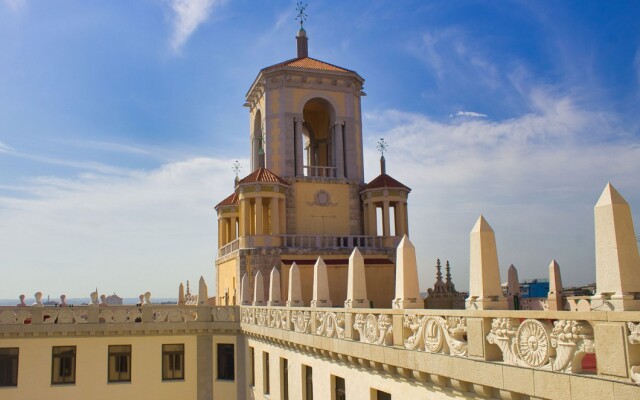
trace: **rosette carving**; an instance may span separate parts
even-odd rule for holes
[[[331,337],[344,338],[345,326],[345,318],[343,313],[327,312],[316,312],[316,318],[319,323],[315,333],[322,336]]]
[[[551,352],[550,340],[549,336],[551,329],[548,323],[544,323],[538,320],[530,319],[526,319],[518,328],[515,338],[515,347],[518,359],[523,361],[527,365],[534,368],[539,368],[548,363]]]
[[[567,372],[579,372],[581,368],[581,362],[585,354],[595,352],[595,347],[591,325],[584,321],[560,320],[553,322],[553,328],[548,321],[544,320],[527,319],[518,325],[517,319],[503,318],[493,319],[491,332],[487,336],[488,343],[497,344],[502,352],[505,363],[519,366]]]
[[[434,353],[439,353],[463,356],[467,356],[466,325],[466,321],[464,317],[449,317],[445,318],[437,316],[429,316],[405,315],[403,319],[403,326],[410,329],[413,333],[404,341],[405,348],[412,350],[416,349]]]
[[[354,323],[354,328],[358,331],[361,342],[380,345],[387,345],[391,343],[392,325],[390,316],[385,314],[381,314],[377,316],[373,314],[357,314]]]

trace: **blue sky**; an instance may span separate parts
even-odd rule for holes
[[[158,297],[174,296],[179,282],[204,276],[213,288],[216,238],[215,204],[232,191],[232,162],[238,158],[248,169],[248,117],[243,98],[259,69],[295,56],[295,1],[208,0],[60,1],[0,0],[0,267],[5,275],[0,282],[0,299],[41,291],[49,295],[87,296],[97,285],[100,291],[133,296],[148,290]],[[609,180],[631,204],[636,222],[640,217],[640,39],[638,2],[530,1],[312,1],[308,6],[309,55],[356,71],[366,79],[363,103],[366,173],[370,180],[379,172],[375,142],[383,135],[390,144],[387,157],[388,172],[413,189],[409,204],[411,237],[418,250],[421,291],[433,284],[435,258],[450,259],[457,287],[468,288],[468,234],[481,212],[496,231],[503,281],[509,264],[516,264],[521,279],[546,276],[550,260],[558,259],[566,285],[592,282],[595,278],[593,242],[593,206]]]

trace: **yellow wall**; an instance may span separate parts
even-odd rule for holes
[[[237,265],[238,259],[237,257],[221,263],[217,267],[217,278],[218,286],[216,295],[218,299],[216,304],[220,305],[224,305],[224,301],[225,289],[228,288],[229,294],[229,305],[232,305],[234,292],[234,279],[235,277],[237,287],[239,287],[239,281],[237,275]],[[238,290],[236,293],[236,301],[239,301],[240,294]]]
[[[350,229],[349,186],[345,184],[313,183],[298,182],[294,184],[296,203],[296,234],[305,235],[350,235]],[[329,193],[330,201],[337,205],[321,206],[315,205],[315,195],[319,190],[323,190]]]
[[[240,374],[244,374],[244,365],[242,362],[242,358],[238,356],[238,337],[233,335],[226,336],[213,336],[213,374],[212,378],[214,382],[213,399],[236,399],[237,395],[237,384]],[[235,381],[229,381],[217,380],[217,343],[227,343],[234,344],[235,358]]]
[[[197,387],[196,348],[196,336],[137,336],[127,337],[75,338],[77,337],[52,338],[4,339],[0,341],[1,347],[19,347],[18,387],[13,388],[0,388],[0,398],[4,400],[49,399],[81,400],[146,399],[195,399]],[[52,353],[52,346],[76,346],[76,383],[68,385],[51,385]],[[131,383],[107,383],[108,353],[108,345],[132,345]],[[161,366],[162,344],[185,344],[185,380],[162,381]]]

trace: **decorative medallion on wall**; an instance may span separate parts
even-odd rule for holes
[[[306,203],[310,206],[318,206],[325,207],[329,206],[334,207],[338,205],[338,203],[335,203],[331,202],[330,196],[328,192],[324,190],[320,190],[315,193],[313,202],[308,202]]]

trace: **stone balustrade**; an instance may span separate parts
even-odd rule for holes
[[[463,381],[460,371],[452,372],[450,368],[438,372],[417,363],[415,354],[430,354],[484,362],[493,365],[539,371],[596,379],[601,379],[640,384],[640,312],[578,312],[556,311],[371,309],[292,307],[260,307],[244,306],[239,309],[243,333],[271,341],[340,359],[351,360],[362,365],[418,377],[425,373],[435,373],[447,380]],[[358,343],[375,347],[357,348]],[[473,385],[475,380],[469,379],[466,384]]]
[[[0,307],[0,334],[4,327],[12,325],[98,324],[159,323],[212,322],[239,322],[239,310],[238,306],[178,305],[160,305],[150,304],[141,306],[115,306],[101,307],[96,305],[61,307],[44,307],[40,306],[22,307]]]

